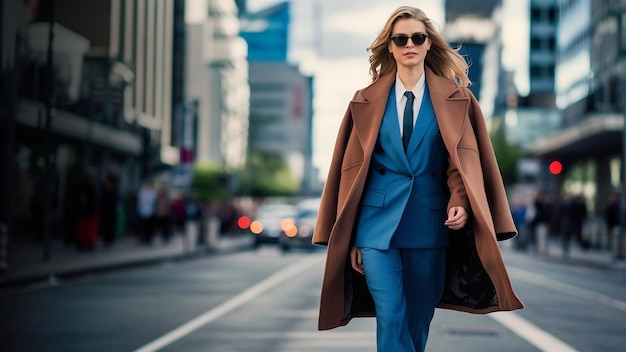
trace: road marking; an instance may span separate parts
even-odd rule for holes
[[[509,271],[514,277],[530,283],[542,286],[558,292],[593,301],[619,310],[626,311],[626,302],[616,299],[600,293],[575,286],[554,280],[544,276],[523,270],[511,268]]]
[[[300,341],[307,340],[328,339],[326,340],[339,339],[345,339],[353,341],[361,341],[365,340],[369,343],[375,342],[375,335],[371,330],[365,331],[347,331],[331,332],[332,330],[328,331],[303,331],[257,332],[247,332],[243,334],[240,332],[221,332],[211,339],[216,339],[230,341],[234,339],[240,340],[244,339],[249,340],[259,339],[274,340],[298,340]]]
[[[564,352],[577,352],[577,350],[550,334],[531,323],[513,312],[496,312],[487,315],[516,334],[535,346],[542,351],[546,351],[551,352],[555,351]]]
[[[323,260],[324,256],[313,255],[291,265],[260,282],[220,305],[206,312],[151,342],[135,350],[135,352],[150,352],[159,350],[167,346],[227,313],[239,307],[279,284],[317,264]]]

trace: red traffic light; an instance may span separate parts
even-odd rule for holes
[[[563,169],[562,163],[558,161],[552,161],[549,165],[549,170],[551,174],[557,175],[561,173]]]

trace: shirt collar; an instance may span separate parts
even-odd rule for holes
[[[400,102],[403,97],[406,90],[403,84],[396,73],[395,87],[396,97],[396,102]],[[421,96],[424,90],[425,82],[425,71],[421,76],[416,85],[412,91],[415,97]]]

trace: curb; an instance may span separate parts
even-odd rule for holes
[[[626,260],[621,260],[623,261],[613,259],[609,262],[602,262],[597,260],[573,257],[566,258],[552,254],[540,254],[535,257],[547,262],[556,263],[567,265],[574,265],[584,267],[589,267],[597,269],[617,271],[626,271]]]
[[[172,262],[178,262],[202,258],[215,255],[223,255],[240,251],[251,247],[251,242],[238,241],[232,245],[221,247],[219,245],[214,248],[208,248],[187,253],[169,254],[157,257],[149,258],[140,258],[112,263],[89,265],[63,270],[21,275],[7,279],[0,277],[0,294],[5,294],[17,290],[32,286],[53,286],[57,285],[62,281],[67,281],[90,274],[98,274],[123,270],[127,269],[152,266]]]

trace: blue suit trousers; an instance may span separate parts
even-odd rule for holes
[[[435,308],[443,293],[445,277],[445,264],[446,248],[395,248],[392,243],[387,251],[365,247],[361,249],[366,281],[375,303],[377,330],[377,352],[424,352],[428,336],[430,324],[434,315]]]

